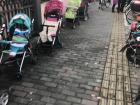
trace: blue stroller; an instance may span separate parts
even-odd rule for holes
[[[2,50],[1,54],[0,61],[1,66],[6,65],[13,63],[16,63],[19,68],[17,71],[16,76],[17,79],[20,80],[22,79],[22,68],[25,57],[30,57],[33,64],[34,62],[35,64],[36,60],[32,52],[32,46],[30,42],[31,31],[32,31],[31,25],[32,25],[31,21],[27,15],[25,14],[16,14],[11,20],[8,26],[8,31],[7,29],[8,37],[9,38],[4,38],[4,33],[5,32],[1,32],[2,39],[0,41],[1,47],[2,45]],[[4,27],[3,26],[3,31],[4,31]],[[8,55],[8,57],[4,56],[7,55]],[[5,57],[6,59],[3,58]],[[2,25],[4,26],[6,25]]]

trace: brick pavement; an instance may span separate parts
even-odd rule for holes
[[[10,80],[11,78],[3,76],[3,78],[8,78],[11,83],[11,85],[14,89],[12,96],[10,100],[9,105],[132,105],[132,98],[136,95],[137,91],[137,87],[139,84],[139,74],[137,73],[138,69],[135,69],[132,65],[128,66],[128,63],[126,59],[125,54],[118,52],[125,43],[125,29],[123,19],[123,15],[119,14],[112,14],[108,8],[104,11],[98,11],[96,6],[90,8],[90,19],[86,22],[82,22],[80,27],[78,27],[74,30],[68,29],[62,30],[61,38],[64,45],[64,49],[57,49],[52,53],[52,57],[45,54],[41,55],[37,65],[33,66],[28,65],[24,68],[25,72],[24,77],[22,81],[11,81]],[[98,101],[96,96],[100,96],[101,100]],[[109,36],[111,32],[111,37]]]
[[[131,84],[131,79],[132,79],[130,74],[132,73],[129,68],[127,59],[126,58],[125,53],[123,53],[119,52],[119,51],[125,43],[126,38],[125,37],[126,31],[124,25],[123,15],[115,13],[114,15],[114,19],[112,32],[110,42],[107,59],[107,61],[105,65],[105,69],[103,78],[102,85],[100,93],[100,96],[103,98],[99,101],[99,105],[131,105],[133,104]]]
[[[66,28],[62,31],[61,38],[64,46],[63,49],[55,49],[50,57],[46,54],[41,55],[38,61],[38,64],[33,66],[27,64],[26,67],[24,65],[24,77],[22,81],[11,81],[14,88],[14,90],[12,94],[12,98],[10,100],[9,105],[97,105],[98,102],[94,95],[99,95],[99,88],[97,88],[101,86],[102,77],[106,60],[108,46],[110,35],[111,28],[112,24],[112,12],[108,11],[99,12],[96,6],[90,8],[90,20],[81,23],[80,27],[78,27],[74,30]],[[10,79],[10,77],[6,76],[6,77]]]

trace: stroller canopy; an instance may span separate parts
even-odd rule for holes
[[[57,9],[58,10],[59,10],[61,16],[63,13],[64,6],[62,1],[58,0],[51,0],[47,2],[45,6],[45,14],[52,11]]]
[[[81,4],[82,0],[68,0],[68,5],[66,6],[71,7],[75,7],[79,8]]]
[[[31,21],[29,17],[25,14],[18,14],[16,15],[11,19],[9,24],[8,27],[8,33],[11,27],[12,28],[14,25],[19,24],[26,26],[26,27],[30,32],[31,30]]]

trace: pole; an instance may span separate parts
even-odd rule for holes
[[[33,0],[34,6],[33,5],[34,15],[34,29],[35,33],[40,33],[38,32],[42,31],[41,26],[42,22],[41,17],[41,4],[40,0]]]

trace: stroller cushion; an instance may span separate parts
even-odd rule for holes
[[[21,31],[20,29],[16,28],[14,32],[14,34],[12,38],[12,41],[20,42],[25,41],[27,41],[27,38],[30,32],[28,31],[30,30],[25,30]]]
[[[21,30],[17,28],[16,28],[14,32],[14,35],[22,36],[29,35],[30,31],[28,30]]]
[[[24,48],[26,44],[25,43],[21,44],[17,43],[12,43],[10,47],[10,51],[9,55],[13,56],[17,56],[16,55],[20,50],[20,52],[24,52],[25,49]]]
[[[75,19],[77,14],[77,11],[71,8],[67,9],[67,10],[65,14],[65,18],[70,19]]]
[[[57,18],[49,18],[48,16],[47,20],[50,21],[57,22]]]
[[[12,38],[12,42],[14,42],[10,44],[10,51],[9,55],[13,56],[17,56],[16,55],[20,50],[20,52],[26,50],[23,48],[27,45],[28,41],[27,38],[29,34],[29,30],[21,30],[17,28],[16,28],[14,32],[14,34]]]
[[[55,27],[48,27],[48,33],[47,34],[43,34],[46,33],[47,27],[43,27],[43,31],[41,32],[40,33],[40,37],[42,41],[42,42],[46,42],[49,41],[47,40],[52,41],[52,37],[55,37],[57,32],[57,30],[59,26],[61,20],[57,21],[56,20],[55,18],[50,18],[47,20],[45,20],[44,25],[53,26]]]

